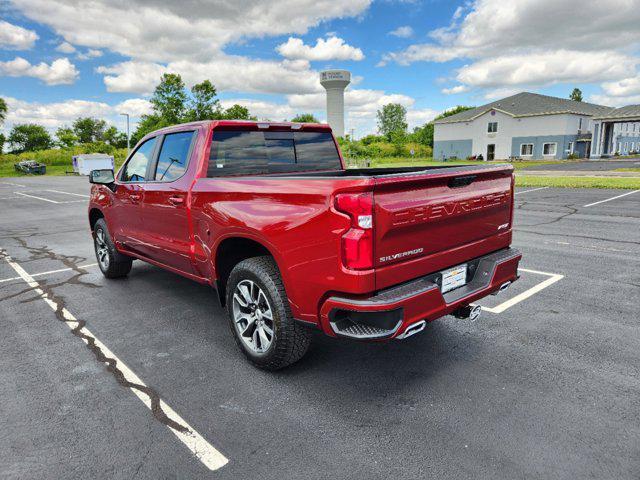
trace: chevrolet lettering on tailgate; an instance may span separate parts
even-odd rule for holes
[[[510,193],[506,192],[485,195],[467,200],[453,201],[438,204],[415,207],[399,211],[393,213],[393,226],[400,226],[444,218],[477,211],[507,203],[510,199]]]

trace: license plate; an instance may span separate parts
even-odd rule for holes
[[[467,269],[467,265],[463,264],[445,271],[442,274],[442,279],[441,292],[445,293],[466,284]]]

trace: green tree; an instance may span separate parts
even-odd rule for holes
[[[74,133],[78,139],[79,143],[90,143],[103,141],[103,137],[106,126],[106,121],[104,120],[91,117],[79,117],[74,122],[72,127]]]
[[[569,98],[572,100],[580,102],[584,101],[583,100],[582,91],[578,88],[574,88]]]
[[[383,105],[382,109],[377,111],[377,119],[379,132],[391,141],[391,136],[393,132],[399,132],[406,133],[408,126],[406,119],[406,108],[400,104],[394,103]]]
[[[63,148],[68,148],[73,146],[77,144],[79,140],[78,137],[71,128],[65,126],[58,128],[55,135],[56,135],[58,141],[58,145]]]
[[[187,116],[190,121],[194,121],[215,119],[219,119],[221,116],[219,100],[217,98],[217,91],[214,85],[208,79],[191,87],[191,93],[192,97],[190,101],[190,107]]]
[[[51,137],[47,131],[43,126],[34,124],[20,124],[14,126],[9,135],[8,141],[11,146],[11,150],[18,153],[22,152],[48,149],[54,145]]]
[[[4,134],[0,133],[0,154],[4,153],[3,152],[4,144],[6,142],[6,138]]]
[[[257,118],[251,115],[247,107],[237,104],[235,104],[230,107],[226,109],[222,115],[222,119],[237,120],[257,120]]]
[[[106,129],[103,135],[103,141],[110,145],[114,146],[116,148],[125,148],[127,145],[127,138],[125,133],[119,131],[115,126],[111,126]]]
[[[309,113],[303,113],[295,116],[291,121],[291,122],[298,123],[319,123],[319,121],[313,114]]]
[[[7,112],[8,112],[8,108],[6,102],[3,98],[0,97],[0,125],[3,123],[6,118]]]
[[[187,107],[187,94],[185,90],[184,82],[179,74],[164,73],[150,100],[155,114],[165,121],[170,125],[181,123],[185,119]]]

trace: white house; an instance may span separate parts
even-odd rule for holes
[[[529,159],[562,159],[574,154],[580,157],[589,157],[594,116],[603,115],[613,109],[609,107],[526,92],[523,92],[434,122],[434,149],[433,154],[435,159],[457,158],[461,159],[480,154],[487,160],[516,158]]]

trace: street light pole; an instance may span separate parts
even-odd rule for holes
[[[121,114],[119,115],[126,116],[127,128],[127,157],[129,156],[130,152],[130,117],[128,113],[120,113]]]

